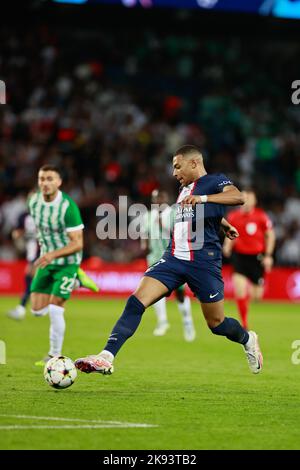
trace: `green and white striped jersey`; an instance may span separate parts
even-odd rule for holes
[[[68,232],[79,230],[84,228],[78,206],[68,195],[61,191],[59,191],[55,199],[50,202],[46,202],[41,192],[34,193],[29,201],[29,210],[34,220],[37,231],[37,236],[42,255],[51,251],[62,248],[68,244],[70,240],[68,236]],[[75,264],[80,265],[82,258],[82,251],[70,255],[54,259],[50,265],[64,265]]]
[[[159,261],[169,244],[171,236],[171,232],[174,222],[174,214],[171,207],[168,206],[160,213],[157,209],[153,209],[145,214],[143,222],[143,229],[142,231],[143,235],[147,237],[149,241],[149,253],[147,256],[147,262],[149,266]]]

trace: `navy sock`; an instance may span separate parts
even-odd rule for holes
[[[246,344],[249,338],[249,334],[241,325],[236,319],[225,317],[224,321],[216,327],[211,328],[212,333],[219,335],[226,336],[230,340],[242,344]]]
[[[104,349],[110,352],[115,356],[126,340],[132,336],[138,327],[145,309],[144,305],[133,295],[129,297],[122,315],[121,316],[115,325]]]
[[[30,288],[32,280],[32,276],[28,275],[26,275],[25,278],[25,291],[21,300],[21,305],[25,307],[30,295]]]

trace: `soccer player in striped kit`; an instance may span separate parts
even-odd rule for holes
[[[40,168],[38,175],[38,181],[39,191],[31,196],[29,203],[30,212],[35,224],[41,253],[35,264],[37,270],[31,284],[31,311],[36,316],[43,316],[49,313],[50,321],[50,347],[48,355],[44,360],[44,362],[52,356],[61,355],[65,329],[64,313],[66,300],[70,297],[76,281],[78,269],[82,259],[83,237],[83,225],[79,209],[73,199],[60,190],[62,180],[59,169],[53,165],[45,165]]]
[[[122,315],[117,322],[103,350],[98,354],[77,359],[75,366],[85,373],[96,372],[110,375],[113,371],[113,359],[127,339],[134,334],[146,308],[181,285],[187,283],[201,303],[201,308],[208,326],[213,334],[223,336],[243,346],[250,369],[255,375],[262,370],[262,355],[259,347],[257,333],[245,330],[236,319],[225,317],[224,310],[224,294],[222,274],[222,249],[219,237],[219,231],[227,205],[239,205],[245,202],[242,194],[224,174],[207,174],[200,151],[194,145],[185,145],[176,151],[173,158],[173,174],[182,187],[177,202],[174,228],[169,246],[161,259],[147,270],[135,292],[128,300]]]

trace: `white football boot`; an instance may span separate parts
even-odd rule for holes
[[[18,306],[11,310],[7,313],[8,317],[15,320],[23,320],[25,316],[26,312],[25,306],[19,305]]]
[[[77,359],[75,363],[76,368],[83,372],[87,373],[96,372],[100,373],[104,375],[111,375],[114,370],[113,364],[102,356],[101,355],[92,355]]]
[[[158,324],[156,328],[154,329],[153,334],[155,336],[164,336],[169,328],[170,328],[170,324],[168,323],[160,323],[162,324]]]
[[[257,374],[262,370],[263,362],[263,357],[259,347],[258,338],[257,334],[253,331],[249,331],[249,338],[248,342],[244,345],[244,348],[248,362],[249,367],[252,372],[252,373]]]
[[[190,342],[194,341],[196,337],[196,334],[194,326],[192,322],[185,322],[184,325],[184,337],[185,341]]]

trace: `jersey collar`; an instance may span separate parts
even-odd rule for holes
[[[59,190],[57,195],[54,200],[49,202],[44,200],[44,197],[43,200],[44,204],[48,206],[53,206],[59,204],[62,198],[62,191]]]

